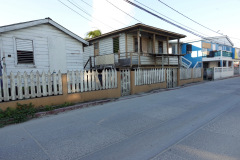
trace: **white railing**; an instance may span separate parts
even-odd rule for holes
[[[180,70],[180,79],[182,80],[187,79],[191,79],[192,77],[192,69],[182,68]]]
[[[193,78],[201,78],[202,76],[202,68],[193,68]]]
[[[202,62],[198,61],[194,66],[193,68],[196,68],[201,67]]]
[[[144,85],[157,83],[164,82],[165,80],[165,69],[136,69],[135,72],[135,85]]]
[[[51,74],[50,71],[48,73],[42,72],[42,74],[41,74],[37,71],[36,73],[32,72],[31,72],[29,76],[25,71],[22,75],[19,71],[15,76],[11,71],[10,75],[6,75],[6,73],[2,73],[4,74],[0,77],[0,102],[5,101],[15,100],[19,100],[33,98],[45,96],[49,96],[62,94],[62,75],[60,72],[56,73],[55,72]]]
[[[182,66],[186,67],[184,68],[189,68],[191,66],[192,62],[184,57],[182,57]]]
[[[213,76],[214,80],[216,79],[230,77],[234,75],[234,69],[230,67],[214,67],[213,74],[214,78]]]
[[[112,70],[103,70],[102,73],[98,73],[98,71],[69,71],[68,70],[67,75],[68,93],[73,93],[90,91],[108,89],[117,88],[117,71],[114,69],[110,69]]]

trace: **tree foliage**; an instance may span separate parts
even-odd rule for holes
[[[102,34],[100,30],[99,29],[97,30],[87,32],[86,37],[85,39],[89,39],[94,38],[101,35]]]

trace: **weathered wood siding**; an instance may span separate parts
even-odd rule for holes
[[[119,49],[121,53],[125,53],[126,52],[125,47],[125,33],[122,33],[120,34],[115,35],[100,39],[100,40],[93,41],[90,46],[84,47],[83,65],[85,65],[88,60],[90,56],[94,56],[94,47],[93,43],[99,42],[99,55],[113,54],[113,38],[119,36]],[[86,69],[89,69],[89,63],[86,67]]]
[[[92,45],[84,47],[83,60],[83,66],[85,66],[85,65],[88,60],[90,56],[94,56],[94,47],[95,46]],[[88,70],[90,69],[90,64],[88,63],[85,69]]]
[[[54,53],[55,55],[50,58],[49,53],[49,48],[51,44],[49,44],[50,39],[54,40],[55,39],[62,39],[63,44],[65,49],[64,54],[65,62],[57,62],[59,66],[62,65],[68,66],[65,70],[70,70],[74,69],[83,70],[83,58],[82,43],[66,34],[63,32],[52,26],[47,24],[42,24],[44,25],[40,25],[23,29],[16,30],[8,32],[3,33],[0,35],[0,39],[2,43],[0,47],[2,46],[1,51],[1,58],[5,53],[6,61],[6,65],[7,75],[11,72],[15,73],[19,71],[22,72],[27,71],[28,73],[32,71],[38,71],[42,72],[43,71],[54,70],[54,68],[50,68],[51,62],[55,62],[58,58],[58,53]],[[24,64],[18,65],[17,62],[17,58],[15,46],[15,38],[28,39],[33,40],[34,55],[34,59],[35,65],[28,65]],[[56,57],[56,59],[53,58]],[[56,47],[58,46],[53,46]],[[62,63],[67,63],[65,64]]]

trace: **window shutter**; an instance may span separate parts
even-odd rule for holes
[[[16,39],[16,44],[17,56],[18,64],[32,64],[34,63],[33,50],[33,42],[32,40]]]
[[[18,52],[19,51],[32,51],[33,53],[33,44],[32,40],[26,40],[20,39],[16,39],[16,44]]]

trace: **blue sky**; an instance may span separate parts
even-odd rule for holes
[[[62,4],[57,0],[43,0],[39,1],[35,0],[0,0],[1,5],[0,14],[0,26],[5,25],[49,17],[63,26],[82,37],[85,37],[86,32],[96,29],[100,29],[104,33],[130,25],[137,23],[137,21],[131,18],[115,8],[105,0],[60,0],[64,3],[69,6],[82,15],[90,20],[90,21],[83,18]],[[240,0],[161,0],[164,2],[198,22],[214,30],[229,36],[232,37],[231,39],[236,47],[240,47],[240,22],[238,19],[240,12],[239,5],[240,7]],[[128,4],[122,0],[108,0],[112,3],[133,16],[145,24],[187,35],[187,41],[199,38],[189,33],[164,22]],[[219,35],[200,26],[183,17],[165,6],[156,0],[137,0],[140,2],[175,20],[208,36],[219,36]],[[84,1],[90,4],[95,8],[88,7],[83,1]],[[90,16],[82,12],[79,7],[87,12]],[[69,1],[77,5],[79,8],[73,6]],[[137,3],[137,2],[133,0],[131,1]]]

